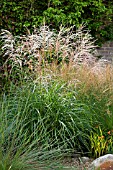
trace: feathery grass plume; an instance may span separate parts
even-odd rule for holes
[[[40,66],[42,63],[51,62],[54,60],[57,60],[57,62],[68,60],[69,61],[71,60],[75,62],[84,62],[89,61],[89,63],[93,62],[95,60],[92,54],[96,53],[95,52],[95,48],[94,41],[89,32],[89,30],[86,30],[84,26],[81,26],[78,30],[74,31],[75,27],[65,28],[61,26],[58,32],[54,30],[50,30],[49,27],[44,25],[39,28],[39,29],[35,28],[33,33],[31,34],[26,35],[18,36],[13,36],[10,32],[6,30],[2,30],[1,37],[4,43],[2,47],[3,52],[4,50],[4,55],[2,56],[8,56],[6,61],[10,60],[12,65],[13,63],[17,64],[21,67],[28,65],[28,67],[32,70],[34,67],[34,65]]]

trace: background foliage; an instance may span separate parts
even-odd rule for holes
[[[50,0],[46,1],[46,0],[41,1],[37,0],[27,0],[23,1],[15,0],[2,0],[1,3],[1,9],[0,11],[2,15],[1,20],[1,28],[7,29],[15,34],[25,33],[26,30],[25,27],[32,29],[35,24],[36,27],[40,25],[40,24],[44,22],[49,25],[53,28],[59,28],[59,25],[63,24],[65,26],[75,25],[78,27],[83,22],[87,23],[88,27],[91,31],[93,36],[100,39],[102,41],[106,39],[113,39],[113,26],[112,28],[113,16],[112,14],[113,10],[113,3],[109,0],[85,0],[87,1],[79,0]]]

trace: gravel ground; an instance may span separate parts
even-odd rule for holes
[[[79,158],[65,158],[62,163],[63,163],[63,164],[65,168],[65,169],[69,169],[72,170],[70,169],[75,170],[88,170],[88,166],[90,165],[93,160],[94,159],[91,159],[87,157],[83,157]]]

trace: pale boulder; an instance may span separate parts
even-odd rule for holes
[[[88,169],[89,170],[113,170],[113,154],[109,154],[102,156],[94,160],[90,165]]]

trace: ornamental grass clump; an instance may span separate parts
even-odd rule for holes
[[[93,125],[92,126],[93,131],[91,133],[91,137],[89,138],[91,141],[91,146],[94,150],[90,151],[95,155],[95,157],[108,153],[112,153],[113,151],[111,145],[112,147],[112,140],[113,134],[111,133],[113,126],[113,74],[112,76],[113,70],[113,66],[111,65],[106,65],[105,67],[101,68],[101,67],[95,72],[91,68],[84,66],[80,68],[76,69],[75,75],[74,78],[80,81],[76,81],[76,88],[78,93],[77,98],[79,100],[90,107],[90,113],[95,115],[95,120]],[[101,133],[97,131],[97,126],[100,127],[102,134],[98,134]],[[110,134],[111,135],[107,136],[107,132],[109,132],[110,130]],[[105,136],[104,137],[104,138],[101,137]],[[92,140],[95,139],[95,141]],[[98,147],[97,145],[98,142]]]
[[[90,113],[90,114],[94,116],[95,120],[93,120],[92,127],[92,131],[90,136],[89,134],[89,141],[91,141],[92,148],[93,146],[93,142],[92,140],[95,136],[96,140],[94,145],[95,149],[91,149],[91,151],[92,155],[96,157],[100,154],[101,155],[107,153],[112,153],[112,140],[113,134],[111,133],[113,126],[113,73],[113,65],[108,63],[106,66],[103,62],[104,67],[102,67],[99,63],[93,67],[90,67],[86,65],[83,65],[79,67],[73,67],[73,68],[69,65],[63,65],[57,73],[57,79],[59,79],[59,81],[64,80],[65,80],[72,90],[74,87],[76,90],[76,99],[80,102],[84,103],[85,104],[89,107]],[[101,138],[99,138],[100,145],[99,146],[100,152],[98,149],[96,145],[99,135],[100,137],[105,136],[105,138],[102,138],[102,141],[100,140]],[[102,130],[103,135],[100,135],[97,130],[96,126],[99,126]],[[52,72],[56,73],[55,65],[53,65]],[[103,141],[105,145],[105,149],[104,150],[101,146]],[[111,132],[109,136],[106,136],[107,132]],[[95,66],[98,67],[99,68],[94,71]],[[94,150],[97,149],[97,153],[95,155]]]
[[[20,147],[25,147],[37,148],[37,152],[44,148],[46,150],[50,151],[55,149],[59,151],[63,154],[64,151],[71,150],[71,151],[76,150],[80,152],[89,152],[88,139],[88,133],[89,135],[91,130],[91,126],[92,118],[94,121],[93,115],[89,115],[90,111],[88,106],[76,100],[76,91],[72,91],[69,86],[68,88],[66,83],[62,82],[53,81],[49,82],[42,81],[41,84],[38,80],[37,82],[25,85],[26,86],[18,87],[15,92],[15,88],[10,94],[11,95],[6,95],[2,102],[2,106],[1,115],[5,115],[4,121],[2,127],[3,135],[5,132],[5,126],[7,126],[6,128],[11,128],[7,135],[5,139],[9,139],[9,143],[14,141],[14,153],[18,150],[18,146],[23,145]],[[6,141],[6,144],[3,148],[5,153],[5,148],[9,148],[9,144]],[[4,145],[4,142],[0,143]]]
[[[2,64],[0,68],[0,70],[2,70],[1,82],[0,86],[3,87],[0,89],[8,89],[11,82],[18,84],[22,81],[25,80],[31,79],[32,76],[33,80],[38,75],[44,70],[44,72],[47,71],[48,64],[51,68],[51,63],[55,62],[57,66],[61,65],[65,63],[70,64],[71,67],[76,66],[82,63],[93,65],[95,61],[95,57],[93,57],[93,53],[94,55],[96,51],[95,48],[94,41],[89,32],[84,26],[82,26],[78,29],[76,31],[74,26],[73,26],[69,28],[65,28],[61,26],[58,31],[54,30],[50,30],[49,26],[43,25],[38,28],[34,28],[34,32],[32,34],[28,29],[26,35],[15,36],[14,37],[12,33],[7,30],[2,30],[0,35],[0,39],[2,43],[1,47],[2,55]]]
[[[39,86],[36,93],[35,89],[36,87],[31,85],[20,89],[16,89],[11,88],[10,94],[4,94],[0,99],[0,156],[0,170],[23,170],[27,169],[29,170],[34,169],[32,170],[41,169],[56,169],[60,166],[59,162],[62,156],[71,151],[62,145],[64,144],[59,142],[59,148],[57,142],[54,136],[52,136],[52,130],[49,126],[49,122],[55,121],[51,115],[52,114],[43,114],[46,113],[45,107],[51,108],[51,102],[49,107],[45,105],[48,103],[43,104],[43,96],[41,99],[41,94],[44,89],[39,89]],[[58,126],[56,130],[57,132]]]
[[[74,63],[81,62],[89,61],[91,64],[93,60],[94,61],[93,55],[95,52],[95,48],[94,41],[89,32],[84,26],[82,26],[77,30],[75,32],[75,27],[65,28],[61,26],[59,30],[60,31],[50,30],[49,27],[44,25],[39,28],[39,29],[35,28],[33,33],[31,34],[29,30],[27,35],[17,36],[13,36],[10,32],[6,30],[2,30],[1,35],[1,40],[3,41],[3,45],[2,47],[3,53],[2,57],[4,58],[6,57],[4,64],[9,63],[10,66],[11,64],[11,69],[15,68],[15,66],[22,68],[26,66],[31,70],[39,69],[41,65],[55,61],[58,63],[62,61],[74,61]]]

